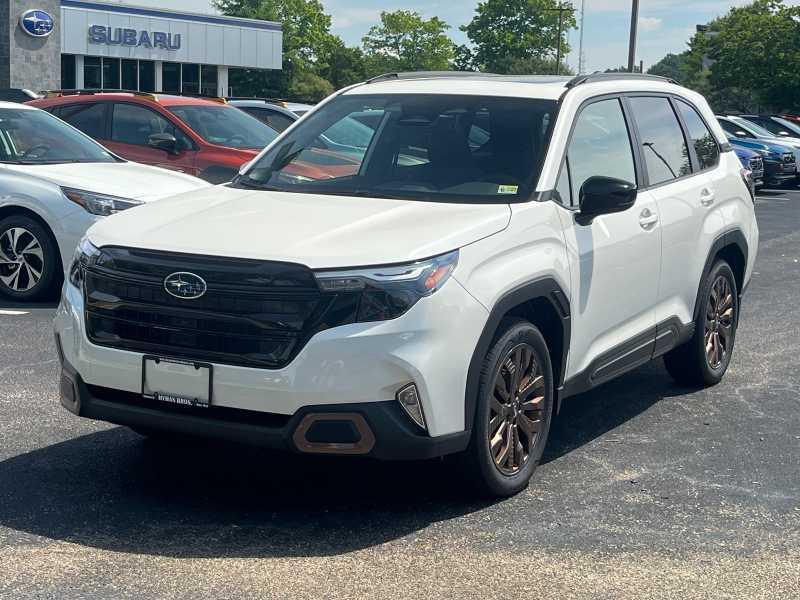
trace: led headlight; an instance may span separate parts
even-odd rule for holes
[[[81,289],[83,282],[85,268],[96,261],[99,251],[85,236],[80,242],[74,254],[69,273],[69,282],[73,285]]]
[[[457,264],[458,258],[458,250],[429,259],[408,264],[341,271],[319,271],[314,273],[322,291],[333,293],[358,293],[359,298],[356,321],[361,322],[386,320],[398,317],[407,311],[419,300],[436,292],[449,279]]]
[[[90,213],[101,216],[106,216],[143,204],[138,200],[123,198],[77,189],[62,187],[62,191],[67,198],[82,207]]]

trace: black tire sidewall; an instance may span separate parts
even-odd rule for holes
[[[735,277],[731,268],[726,261],[719,261],[714,264],[705,281],[701,298],[702,304],[698,312],[695,335],[695,350],[704,382],[711,385],[719,383],[725,374],[731,361],[734,348],[739,319],[739,301],[738,290]],[[733,324],[729,347],[725,359],[719,368],[713,370],[707,360],[705,348],[705,323],[707,306],[713,284],[720,275],[727,279],[732,291],[733,303]]]
[[[478,469],[482,488],[488,493],[499,496],[507,496],[517,493],[527,486],[540,460],[547,441],[554,405],[554,394],[552,364],[545,339],[537,328],[528,322],[520,320],[515,320],[504,324],[502,333],[494,341],[484,360],[469,452],[474,466]],[[532,453],[523,468],[517,473],[510,476],[501,473],[495,465],[488,445],[488,428],[489,400],[492,394],[495,373],[511,348],[521,343],[528,343],[533,347],[542,368],[545,381],[545,397],[543,413],[543,424]]]
[[[0,296],[19,301],[32,301],[41,299],[53,293],[53,289],[61,280],[61,261],[55,240],[49,230],[36,220],[25,215],[13,215],[0,220],[0,237],[6,231],[14,227],[22,227],[31,232],[37,239],[42,249],[43,259],[43,267],[42,276],[38,283],[31,289],[23,292],[17,292],[0,282]]]

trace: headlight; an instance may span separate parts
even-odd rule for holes
[[[99,250],[85,236],[80,242],[74,254],[69,273],[69,280],[71,284],[82,289],[85,268],[94,262],[99,254]]]
[[[142,204],[140,200],[128,199],[71,188],[61,187],[62,191],[67,198],[79,205],[92,214],[103,216],[107,216],[126,209]]]
[[[407,264],[342,271],[319,271],[314,273],[322,291],[333,293],[360,293],[356,318],[357,322],[379,321],[395,318],[403,314],[422,298],[436,292],[449,279],[457,264],[458,258],[458,250],[447,254],[422,261]]]
[[[756,150],[761,156],[774,160],[779,160],[781,156],[777,153],[773,152],[769,150]]]

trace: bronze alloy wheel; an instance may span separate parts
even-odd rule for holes
[[[723,365],[730,351],[732,342],[734,322],[734,309],[733,292],[727,278],[721,275],[714,280],[707,305],[704,333],[705,351],[707,361],[710,369],[717,369]]]
[[[491,455],[498,470],[505,475],[514,475],[522,469],[536,444],[542,424],[545,395],[545,383],[542,369],[533,347],[526,343],[521,343],[510,350],[496,372],[492,397],[490,401],[489,414],[488,441]]]

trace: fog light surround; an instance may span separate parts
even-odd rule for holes
[[[396,398],[399,403],[411,420],[421,428],[427,432],[427,428],[418,391],[415,384],[411,383],[401,388],[396,394]]]

